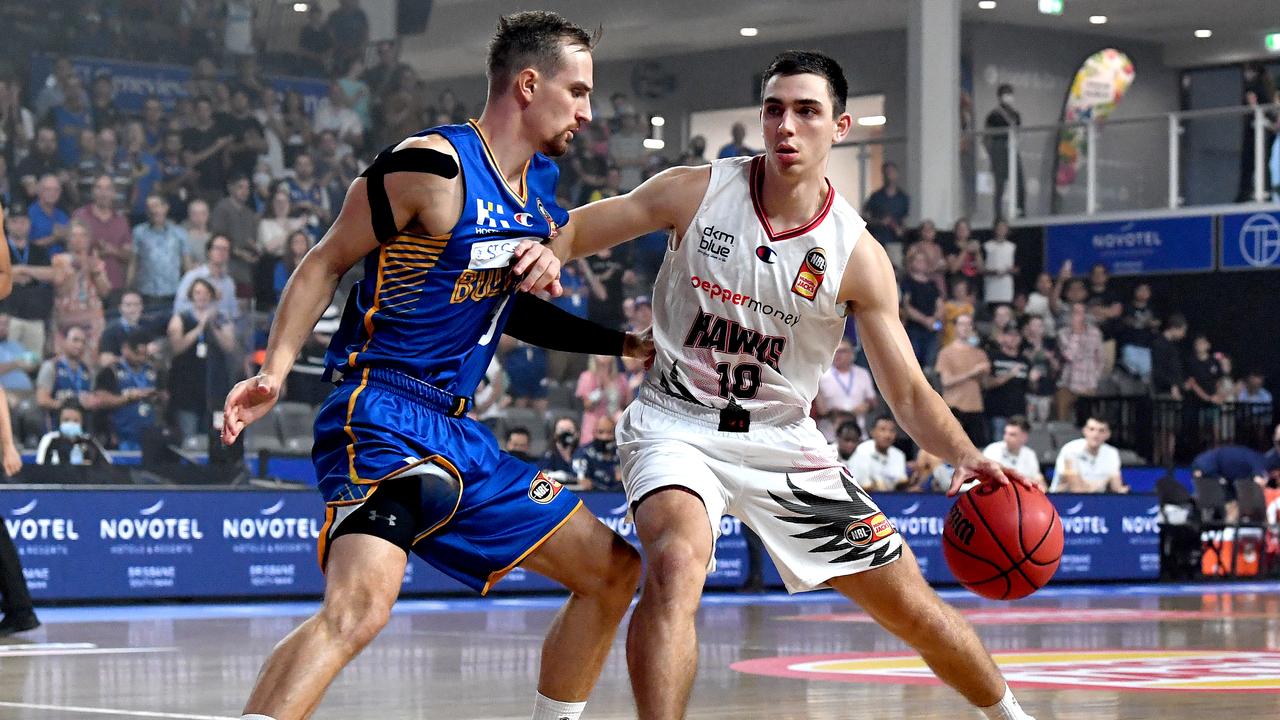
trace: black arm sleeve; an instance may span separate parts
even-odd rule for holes
[[[626,333],[606,328],[598,324],[576,316],[546,301],[524,292],[516,293],[512,310],[503,333],[528,343],[548,349],[575,353],[622,356]]]

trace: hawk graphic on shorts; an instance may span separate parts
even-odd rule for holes
[[[824,543],[808,551],[812,553],[840,552],[838,556],[829,560],[831,564],[862,561],[870,558],[869,567],[877,567],[898,558],[902,551],[902,543],[887,544],[879,542],[896,531],[883,513],[876,509],[869,496],[843,471],[840,475],[842,484],[850,500],[832,499],[818,496],[797,487],[787,474],[787,484],[796,501],[789,501],[772,492],[768,495],[783,508],[791,512],[794,516],[774,515],[777,519],[791,523],[817,526],[805,532],[790,536],[799,539],[827,539]]]

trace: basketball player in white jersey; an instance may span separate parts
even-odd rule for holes
[[[626,488],[648,564],[647,578],[628,630],[627,652],[638,712],[645,720],[683,718],[697,661],[694,619],[724,512],[736,515],[762,538],[790,592],[833,586],[919,652],[935,673],[993,719],[1027,720],[972,627],[928,587],[910,550],[869,496],[854,484],[808,415],[820,376],[830,366],[848,314],[854,316],[878,385],[901,425],[924,448],[956,466],[952,495],[966,477],[993,483],[1026,482],[982,455],[923,377],[899,317],[899,299],[893,269],[882,247],[865,231],[865,223],[824,177],[830,147],[848,134],[852,119],[844,110],[848,86],[837,62],[819,53],[789,52],[779,55],[763,76],[762,127],[766,154],[668,170],[624,196],[593,203],[571,213],[571,221],[552,247],[561,259],[586,255],[657,229],[670,228],[673,238],[652,294],[657,359],[637,402],[630,405],[617,431]]]

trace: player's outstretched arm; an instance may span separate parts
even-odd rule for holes
[[[944,401],[932,388],[922,372],[900,319],[898,289],[892,265],[880,244],[865,230],[853,252],[841,285],[839,300],[850,304],[857,324],[857,329],[877,384],[900,425],[923,450],[950,461],[956,468],[948,494],[955,494],[964,482],[975,477],[984,481],[1006,484],[1011,477],[1031,488],[1029,482],[984,456],[970,441]]]
[[[0,206],[0,299],[7,298],[11,293],[13,281],[13,276],[7,239],[4,229],[4,223],[5,217],[3,208]]]
[[[691,221],[710,181],[710,166],[670,168],[651,178],[627,194],[590,203],[570,212],[570,222],[550,245],[562,262],[574,258],[588,256],[626,241],[654,231],[673,228],[683,232]]]
[[[516,295],[513,308],[504,330],[505,334],[533,345],[547,349],[580,354],[604,355],[650,359],[654,351],[651,331],[632,333],[611,329],[572,314],[547,301],[526,293]]]

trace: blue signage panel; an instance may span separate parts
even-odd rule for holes
[[[1156,521],[1158,506],[1154,495],[1090,495],[1056,494],[1050,496],[1061,517],[1065,533],[1064,553],[1054,581],[1141,580],[1158,578],[1160,569],[1159,530]],[[933,583],[956,583],[943,558],[942,539],[945,518],[954,500],[941,495],[877,494],[875,500],[914,552],[926,579]],[[782,581],[766,556],[765,581],[767,585],[780,586]]]
[[[1094,264],[1104,264],[1111,275],[1134,275],[1179,272],[1206,272],[1214,269],[1213,217],[1198,216],[1116,222],[1103,222],[1048,226],[1045,230],[1045,270],[1053,274],[1058,272],[1065,261],[1072,261],[1075,274],[1086,274]]]
[[[1280,212],[1257,212],[1222,216],[1221,249],[1219,267],[1224,270],[1243,269],[1280,269]]]
[[[323,506],[317,494],[310,492],[183,490],[14,490],[0,492],[0,513],[17,546],[32,593],[37,600],[83,600],[294,595],[320,595],[324,581],[316,561],[316,543],[323,526]],[[725,517],[716,554],[718,567],[707,582],[713,587],[740,587],[748,571],[746,544],[739,521]],[[622,493],[587,493],[583,495],[587,508],[630,542],[638,544],[634,527],[626,516],[626,502]],[[407,568],[402,591],[413,594],[470,592],[467,588],[415,557]],[[553,590],[559,585],[537,574],[516,568],[494,587],[493,593]]]

